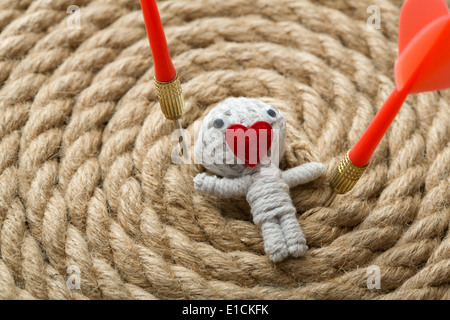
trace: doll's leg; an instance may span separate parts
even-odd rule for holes
[[[278,218],[274,217],[274,218],[266,220],[260,226],[262,234],[264,241],[264,245],[265,251],[273,262],[279,262],[286,258],[289,254],[280,224]]]
[[[299,257],[305,255],[308,248],[306,244],[306,240],[299,224],[294,214],[288,213],[283,215],[279,218],[280,220],[280,225],[285,239],[289,254],[295,257]]]

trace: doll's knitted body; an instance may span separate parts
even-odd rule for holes
[[[254,223],[261,229],[265,250],[272,261],[277,262],[281,261],[290,255],[296,257],[304,255],[307,250],[306,240],[301,229],[296,217],[297,210],[292,203],[289,192],[290,188],[313,181],[325,173],[325,168],[323,164],[311,162],[285,171],[280,170],[277,165],[266,156],[257,164],[252,166],[236,162],[230,164],[226,163],[211,163],[211,161],[205,161],[204,166],[211,171],[221,176],[210,176],[203,173],[194,178],[194,187],[203,192],[225,198],[245,197],[250,205]],[[204,155],[204,151],[208,152],[212,150],[211,145],[221,146],[224,148],[223,159],[232,152],[224,139],[226,129],[232,124],[240,124],[248,127],[259,121],[266,121],[274,129],[279,130],[271,149],[279,149],[281,156],[284,151],[285,125],[285,120],[281,113],[273,107],[255,99],[241,98],[229,98],[219,105],[208,114],[203,123],[201,133],[196,144],[196,153],[197,157]],[[223,122],[223,128],[216,128]]]

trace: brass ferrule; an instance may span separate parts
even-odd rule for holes
[[[170,120],[177,120],[181,118],[184,114],[185,104],[181,84],[177,75],[172,81],[168,82],[160,82],[155,79],[155,83],[157,91],[158,101],[159,99],[161,109],[165,117]]]
[[[367,168],[367,166],[359,167],[353,164],[350,160],[347,153],[345,157],[338,166],[331,179],[330,186],[336,194],[345,194],[353,188]]]

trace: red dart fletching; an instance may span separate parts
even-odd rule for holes
[[[402,8],[399,25],[399,57],[395,66],[395,77],[396,87],[392,93],[377,113],[361,137],[349,152],[348,156],[351,163],[361,168],[368,164],[373,153],[400,109],[408,94],[429,91],[441,90],[450,88],[450,14],[446,3],[442,0],[406,0]]]
[[[406,88],[412,87],[409,91],[411,93],[440,90],[450,88],[450,13],[444,0],[407,0],[404,5],[401,13],[399,25],[399,57],[395,66],[395,78],[397,89],[401,91]]]

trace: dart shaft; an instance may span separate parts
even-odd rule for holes
[[[388,129],[404,102],[408,94],[406,90],[399,91],[395,89],[378,112],[361,137],[349,152],[349,159],[355,166],[362,167],[367,166],[372,155]]]

